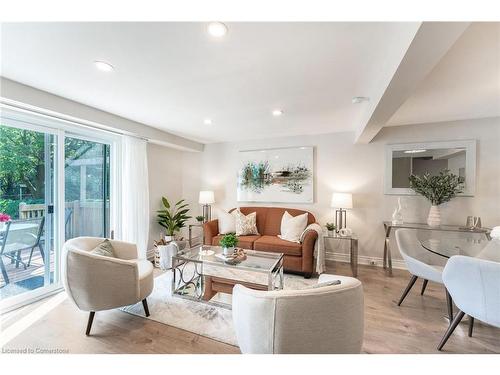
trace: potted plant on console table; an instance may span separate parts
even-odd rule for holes
[[[166,229],[165,241],[169,242],[170,241],[174,240],[175,233],[184,227],[187,220],[192,217],[186,215],[189,211],[188,204],[184,203],[184,199],[179,200],[172,208],[167,198],[162,197],[162,201],[164,209],[158,211],[158,223]]]
[[[462,192],[464,187],[464,179],[452,173],[448,170],[440,171],[440,174],[432,176],[428,174],[424,174],[423,176],[411,175],[409,178],[410,184],[410,188],[427,199],[431,202],[431,206],[427,221],[428,226],[441,226],[441,219],[439,207],[442,203],[448,202],[458,194]]]
[[[229,255],[234,253],[236,245],[237,245],[238,241],[238,239],[234,233],[230,233],[223,236],[223,237],[220,241],[220,245],[222,246],[224,255]]]

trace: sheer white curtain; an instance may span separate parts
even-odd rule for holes
[[[121,240],[137,244],[139,258],[146,258],[149,232],[149,198],[148,175],[147,152],[147,141],[129,136],[124,136],[122,147],[122,180],[121,178],[122,207]]]

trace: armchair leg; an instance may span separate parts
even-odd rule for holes
[[[454,319],[449,326],[437,348],[440,352],[441,351],[443,347],[462,319],[465,314],[464,312],[460,311],[456,314],[456,315]]]
[[[87,327],[86,331],[86,335],[89,336],[90,334],[91,329],[93,321],[95,314],[94,310],[93,312],[92,310],[89,315]]]
[[[421,291],[421,295],[424,295],[424,293],[426,289],[428,281],[429,280],[424,279]]]
[[[419,278],[413,274],[400,299],[397,304],[399,307],[403,301],[417,280]]]
[[[474,322],[474,317],[470,316],[469,316],[469,320],[468,335],[470,337],[472,337]]]
[[[150,316],[149,310],[148,306],[147,301],[145,298],[144,300],[142,300],[143,307],[145,312],[145,316],[148,317]]]

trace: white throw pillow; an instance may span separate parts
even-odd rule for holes
[[[282,217],[281,226],[281,235],[277,235],[281,239],[293,242],[300,242],[300,238],[307,225],[308,217],[308,212],[294,217],[287,212],[286,210]]]
[[[236,231],[236,215],[234,210],[232,213],[228,213],[224,211],[220,211],[218,215],[218,220],[219,234],[224,234],[235,233]]]
[[[236,236],[247,235],[259,235],[256,225],[256,212],[253,212],[245,216],[239,209],[235,210],[236,214]]]

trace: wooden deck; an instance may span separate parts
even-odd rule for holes
[[[37,288],[41,281],[43,284],[43,279],[45,271],[45,267],[40,253],[38,249],[35,249],[30,267],[25,268],[20,264],[18,268],[16,268],[9,258],[3,257],[3,259],[9,279],[9,283],[7,285],[0,272],[0,299],[6,298],[13,295],[22,293],[24,291]],[[28,250],[24,250],[21,255],[22,260],[26,263],[28,262],[30,251]],[[50,268],[51,272],[54,272],[54,265],[53,252],[51,252]]]

